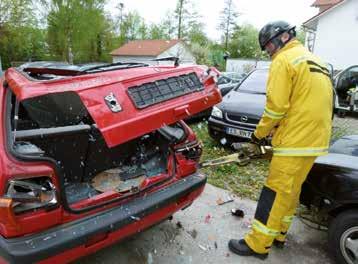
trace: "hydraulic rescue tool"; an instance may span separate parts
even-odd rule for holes
[[[219,158],[201,162],[199,165],[199,168],[211,167],[231,163],[236,163],[240,166],[244,166],[248,165],[251,159],[261,158],[270,159],[272,156],[272,146],[267,146],[259,145],[252,143],[248,143],[233,143],[232,146],[238,152],[234,154],[229,155]]]

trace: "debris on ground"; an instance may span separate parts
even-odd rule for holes
[[[228,253],[227,252],[226,257],[230,257],[230,254]]]
[[[176,224],[176,225],[178,229],[182,229],[183,227],[181,222],[179,220]]]
[[[209,213],[205,218],[204,222],[207,224],[211,223],[210,222],[211,216]]]
[[[188,231],[187,232],[193,239],[197,239],[196,238],[198,234],[197,230],[196,229],[192,229],[194,230]]]
[[[207,251],[207,248],[205,246],[198,244],[199,248],[203,250],[203,251]]]
[[[235,216],[243,218],[244,216],[244,211],[240,209],[232,209],[231,212],[232,215]]]
[[[148,253],[147,264],[153,264],[153,258],[151,253],[150,252]]]
[[[222,199],[220,196],[218,200],[217,198],[216,204],[220,206],[234,201],[234,198],[233,200],[232,196],[229,195],[226,199]]]

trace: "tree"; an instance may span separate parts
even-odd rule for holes
[[[177,21],[177,27],[176,25],[177,33],[177,38],[180,39],[188,40],[189,33],[193,27],[198,25],[199,16],[197,12],[196,11],[194,4],[188,0],[178,0],[176,10],[175,8],[174,15]]]
[[[306,33],[304,29],[303,28],[299,28],[297,31],[297,36],[296,36],[299,41],[303,44],[305,44],[306,37]]]
[[[42,59],[45,55],[45,37],[44,30],[39,29],[39,23],[34,11],[32,0],[0,0],[0,56],[2,60],[4,68],[11,66],[11,63],[15,61],[26,61],[36,59]]]
[[[190,44],[192,44],[196,43],[202,46],[207,46],[209,42],[209,40],[204,31],[204,25],[201,23],[196,21],[192,21],[189,25],[189,27],[187,35],[188,35],[187,39]]]
[[[48,25],[47,36],[47,40],[51,54],[56,59],[79,63],[93,61],[101,61],[109,59],[109,52],[112,48],[108,39],[112,39],[110,22],[106,17],[104,11],[105,0],[51,0],[47,2],[49,12],[47,19]]]
[[[233,31],[232,38],[228,45],[228,50],[230,53],[231,57],[238,58],[257,58],[255,59],[268,58],[261,50],[259,46],[258,39],[258,30],[253,26],[249,24],[245,24],[241,26],[236,26]]]
[[[219,30],[223,30],[223,34],[225,49],[228,49],[228,44],[231,35],[236,25],[237,27],[237,23],[236,21],[239,15],[239,13],[235,11],[235,6],[233,2],[233,0],[225,0],[225,6],[221,13],[220,19]]]
[[[165,33],[165,28],[160,24],[151,24],[149,27],[148,38],[151,39],[168,39]]]
[[[173,39],[175,36],[176,25],[174,24],[176,23],[175,18],[175,13],[171,11],[167,11],[165,14],[164,18],[161,22],[160,25],[160,27],[163,31],[165,40],[166,39]]]

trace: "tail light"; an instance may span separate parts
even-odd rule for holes
[[[176,153],[181,153],[185,158],[199,162],[202,152],[202,147],[200,143],[199,142],[195,142],[190,144],[189,144],[184,147],[179,147],[181,148],[176,149]]]
[[[19,214],[25,212],[34,210],[46,207],[51,207],[57,204],[56,189],[49,177],[39,177],[35,178],[16,180],[9,180],[7,191],[5,195],[2,200],[3,203],[0,203],[0,206],[7,206],[15,214]]]

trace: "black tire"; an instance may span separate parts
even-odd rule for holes
[[[352,209],[341,213],[335,218],[331,222],[329,226],[328,235],[328,239],[329,243],[330,251],[338,264],[353,264],[353,260],[358,260],[358,254],[353,254],[345,245],[347,239],[351,239],[358,240],[358,209]]]
[[[337,112],[338,117],[343,118],[345,118],[346,114],[346,111],[344,110],[339,109]]]

